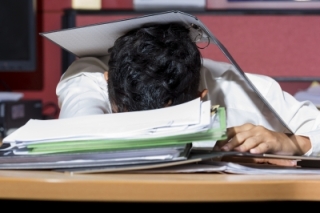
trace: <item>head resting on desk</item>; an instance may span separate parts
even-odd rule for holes
[[[116,40],[113,47],[109,49],[110,58],[109,61],[109,69],[106,78],[108,82],[108,88],[110,101],[114,112],[122,112],[155,109],[183,103],[199,97],[198,86],[199,88],[201,61],[201,55],[196,45],[189,36],[189,29],[181,24],[171,23],[169,24],[160,24],[148,25],[130,31]],[[204,96],[205,91],[199,94]]]

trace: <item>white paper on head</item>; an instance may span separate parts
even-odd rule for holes
[[[134,18],[99,24],[89,25],[82,27],[71,28],[58,31],[42,33],[40,34],[63,48],[79,57],[92,56],[103,56],[108,54],[108,49],[112,47],[117,38],[123,35],[129,31],[135,29],[144,25],[153,23],[156,24],[161,24],[177,22],[184,24],[189,28],[193,24],[204,27],[203,25],[195,16],[177,11],[171,11],[167,12],[159,13]],[[197,36],[197,30],[191,30],[190,36],[194,40]],[[202,39],[207,42],[207,37]],[[206,34],[203,34],[204,37]]]

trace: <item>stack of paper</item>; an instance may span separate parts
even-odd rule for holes
[[[224,108],[218,108],[216,113],[212,113],[210,101],[201,102],[199,98],[180,105],[153,110],[112,114],[96,115],[54,120],[31,120],[3,140],[5,148],[0,151],[0,168],[7,169],[62,168],[123,165],[147,163],[155,163],[188,159],[190,144],[203,141],[214,141],[226,138],[226,121]]]

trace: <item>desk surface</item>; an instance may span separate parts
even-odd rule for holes
[[[198,202],[201,201],[212,201],[216,202],[225,201],[278,201],[282,200],[291,201],[320,201],[320,175],[251,175],[217,174],[78,174],[74,175],[66,173],[61,173],[50,171],[6,171],[4,170],[0,172],[0,199],[56,200],[61,201],[134,201],[167,202],[190,201]]]

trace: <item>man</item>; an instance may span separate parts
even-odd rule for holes
[[[320,152],[320,112],[309,102],[299,102],[287,93],[282,91],[279,85],[272,79],[266,76],[246,74],[264,97],[292,130],[295,134],[286,134],[284,128],[256,94],[238,74],[232,65],[201,58],[200,53],[195,43],[190,36],[189,29],[180,24],[172,23],[171,24],[155,25],[146,26],[130,31],[116,41],[108,56],[98,58],[88,57],[79,59],[73,63],[62,77],[57,87],[57,93],[61,109],[60,118],[88,115],[92,114],[117,113],[130,111],[145,110],[171,106],[189,101],[199,96],[204,99],[210,99],[212,103],[226,107],[227,114],[228,140],[216,142],[215,150],[234,150],[255,153],[269,153],[293,155],[307,155]]]

